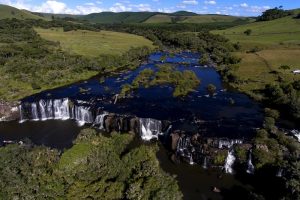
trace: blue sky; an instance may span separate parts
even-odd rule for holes
[[[204,14],[208,13],[213,14],[221,14],[245,16],[256,16],[267,9],[282,5],[285,9],[300,8],[300,0],[223,0],[86,0],[88,1],[80,0],[7,0],[0,0],[0,3],[10,5],[21,9],[25,9],[38,12],[57,13],[80,14],[86,14],[107,11],[119,12],[126,11],[149,11],[172,12],[180,10],[185,10],[195,12],[200,14]]]

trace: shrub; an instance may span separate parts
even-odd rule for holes
[[[266,117],[270,117],[276,119],[278,119],[280,115],[279,111],[273,109],[267,108],[265,108],[265,113]]]
[[[248,30],[244,31],[244,34],[248,35],[247,36],[251,35],[252,31],[251,29],[246,29]]]
[[[210,84],[207,86],[207,90],[210,95],[213,95],[216,91],[216,86],[212,84]]]

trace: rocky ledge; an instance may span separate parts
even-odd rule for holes
[[[16,102],[10,103],[3,101],[0,100],[0,122],[3,121],[10,121],[19,119],[20,113],[19,115],[18,103]]]

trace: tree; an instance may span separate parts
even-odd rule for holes
[[[247,29],[244,33],[245,34],[248,36],[251,35],[252,31],[251,29]]]
[[[267,10],[265,12],[264,11],[262,15],[258,17],[257,21],[268,21],[284,17],[293,14],[289,11],[281,9],[283,8],[281,7],[275,7],[275,8]]]

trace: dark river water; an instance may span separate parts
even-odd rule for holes
[[[222,83],[220,76],[213,67],[198,66],[199,55],[187,52],[170,56],[171,55],[159,52],[151,55],[147,63],[142,65],[134,71],[129,71],[115,76],[107,77],[101,82],[99,77],[71,85],[43,92],[26,98],[22,100],[21,117],[24,123],[14,122],[0,122],[0,140],[22,140],[28,138],[38,145],[44,145],[61,149],[71,147],[73,141],[83,127],[78,125],[78,121],[82,126],[85,122],[89,127],[98,111],[126,115],[136,116],[140,118],[150,118],[158,120],[167,120],[171,122],[173,129],[178,129],[193,133],[197,132],[210,137],[221,137],[250,140],[253,136],[255,129],[261,127],[263,116],[261,106],[244,95],[228,88]],[[251,186],[232,175],[223,175],[220,180],[220,170],[216,169],[206,170],[197,165],[180,164],[176,165],[171,162],[167,151],[162,145],[158,155],[162,168],[166,171],[177,176],[181,188],[186,199],[221,199],[227,196],[229,198],[233,188],[246,189],[251,189]],[[139,89],[134,94],[132,98],[118,100],[114,105],[115,95],[119,93],[123,84],[132,82],[139,72],[147,68],[157,70],[157,64],[161,64],[160,58],[166,55],[167,59],[163,62],[174,65],[177,70],[193,70],[202,82],[196,91],[183,98],[176,98],[172,96],[173,88],[169,86],[164,86]],[[64,99],[69,99],[81,109],[75,110],[76,117],[69,116],[63,105]],[[209,96],[206,88],[208,84],[214,84],[217,88],[215,96]],[[213,185],[229,192],[221,194],[212,192]],[[54,109],[53,113],[48,110],[49,106]],[[197,121],[202,121],[200,126]],[[233,100],[234,104],[229,103]],[[239,193],[234,190],[238,196]],[[56,109],[57,104],[59,109]]]

